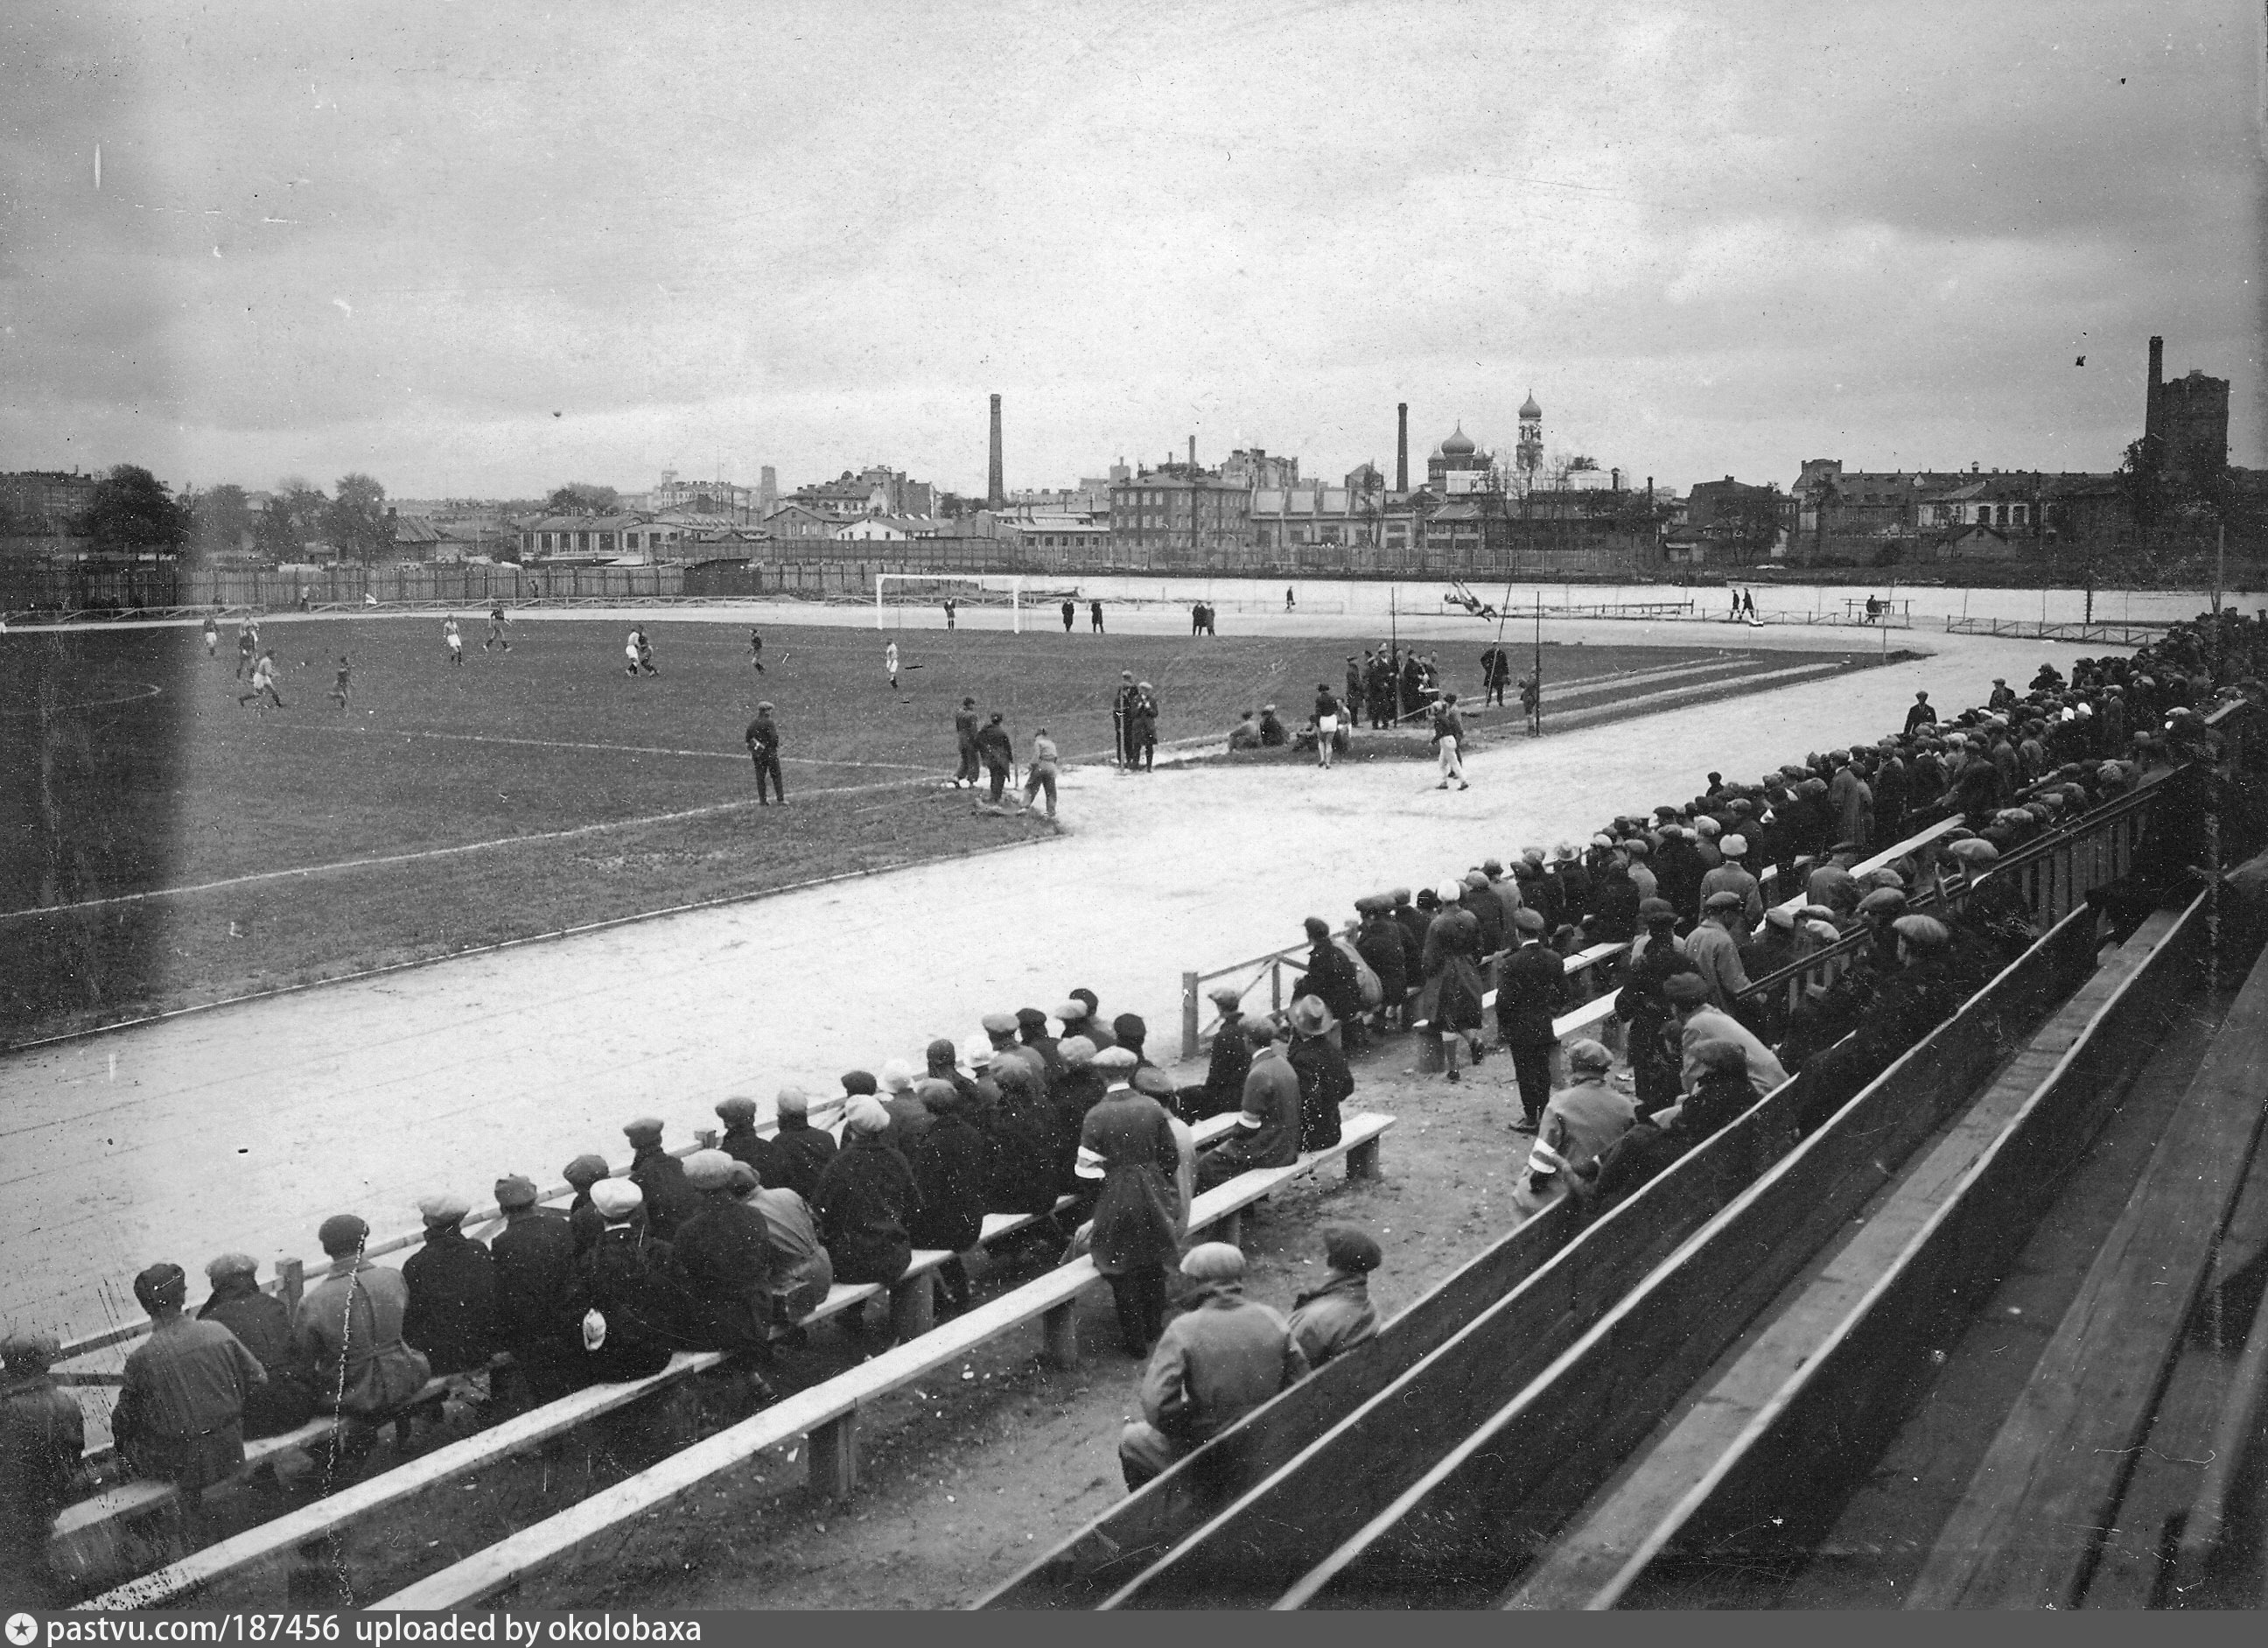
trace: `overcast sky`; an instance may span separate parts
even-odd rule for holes
[[[1392,468],[1395,403],[1411,404],[1413,466],[1454,425],[1504,447],[1530,388],[1545,409],[1547,445],[1678,485],[1728,473],[1787,484],[1808,456],[1861,466],[2110,468],[2139,426],[2147,336],[2165,335],[2169,366],[2232,380],[2232,461],[2263,464],[2259,0],[1991,0],[1991,4],[13,4],[0,17],[0,469],[141,462],[177,485],[372,471],[397,496],[529,494],[571,478],[642,489],[665,468],[750,482],[770,462],[786,488],[877,462],[981,493],[989,392],[1005,395],[1009,485],[1065,485],[1113,461],[1260,445],[1333,480],[1366,458]]]

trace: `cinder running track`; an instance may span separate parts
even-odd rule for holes
[[[1027,850],[902,871],[107,1032],[2,1059],[0,1323],[80,1334],[140,1317],[127,1282],[141,1266],[168,1258],[192,1273],[219,1251],[313,1257],[315,1225],[335,1210],[359,1210],[381,1236],[416,1227],[415,1201],[444,1187],[483,1201],[496,1176],[519,1171],[546,1184],[580,1150],[625,1157],[621,1123],[651,1110],[681,1143],[729,1092],[770,1098],[784,1082],[832,1093],[840,1072],[919,1053],[932,1036],[968,1037],[987,1010],[1054,1007],[1077,985],[1099,992],[1104,1013],[1140,1012],[1160,1054],[1177,1048],[1179,976],[1296,942],[1303,915],[1345,916],[1355,896],[1388,885],[1436,881],[1486,856],[1582,836],[1612,813],[1692,795],[1712,768],[1747,779],[1785,759],[1897,727],[1918,687],[1948,711],[1981,700],[1993,674],[2029,679],[2043,644],[1907,631],[1889,641],[1936,657],[1521,743],[1474,757],[1469,792],[1438,792],[1419,764],[1163,770],[1142,778],[1073,768],[1062,787],[1065,834]],[[1546,635],[1565,643],[1854,650],[1881,644],[1871,631],[1559,622]],[[1400,632],[1479,646],[1472,619],[1402,619]],[[1238,618],[1238,630],[1344,633],[1346,618]],[[1113,610],[1113,629],[1177,631],[1186,614]],[[796,609],[793,621],[873,622],[855,610]]]

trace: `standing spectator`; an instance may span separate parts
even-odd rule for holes
[[[1294,1001],[1308,996],[1319,997],[1334,1019],[1344,1021],[1363,1011],[1360,981],[1351,961],[1336,943],[1328,924],[1318,916],[1304,918],[1303,928],[1311,946],[1304,975],[1291,992]]]
[[[1742,896],[1730,890],[1712,892],[1705,902],[1703,919],[1683,942],[1683,950],[1708,987],[1711,1004],[1719,1011],[1734,1014],[1749,981],[1740,959],[1739,937],[1734,926],[1742,918]]]
[[[1112,711],[1116,764],[1123,769],[1130,769],[1134,764],[1132,731],[1134,709],[1139,694],[1133,672],[1125,669],[1113,696]]]
[[[1497,1008],[1499,1037],[1512,1055],[1524,1114],[1513,1131],[1534,1134],[1550,1093],[1551,1054],[1557,1042],[1554,1019],[1566,1007],[1567,987],[1563,959],[1543,942],[1544,922],[1541,912],[1522,908],[1514,918],[1519,944],[1500,968]]]
[[[1391,899],[1374,895],[1356,900],[1356,907],[1362,919],[1354,939],[1357,950],[1379,980],[1381,997],[1379,1024],[1381,1031],[1407,1026],[1410,966],[1405,935],[1391,915]]]
[[[243,1415],[244,1434],[248,1439],[280,1435],[303,1425],[313,1412],[313,1391],[291,1356],[290,1309],[281,1298],[261,1290],[256,1284],[257,1263],[249,1254],[225,1253],[209,1262],[206,1268],[212,1292],[197,1313],[199,1321],[212,1321],[232,1332],[261,1364],[267,1379],[247,1394]]]
[[[1119,1444],[1122,1466],[1130,1491],[1138,1489],[1307,1373],[1308,1365],[1283,1317],[1242,1295],[1244,1255],[1231,1244],[1211,1242],[1195,1247],[1181,1260],[1180,1272],[1196,1284],[1184,1312],[1163,1331],[1145,1370],[1140,1390],[1144,1418],[1125,1426]]]
[[[1162,1330],[1166,1292],[1165,1266],[1176,1251],[1177,1179],[1181,1155],[1168,1117],[1156,1099],[1135,1090],[1133,1061],[1123,1046],[1101,1052],[1095,1059],[1108,1083],[1103,1097],[1087,1112],[1081,1124],[1074,1173],[1084,1187],[1094,1190],[1091,1252],[1097,1269],[1111,1285],[1123,1343],[1130,1357],[1144,1357]]]
[[[1153,771],[1160,709],[1155,690],[1149,682],[1138,684],[1137,695],[1131,706],[1130,726],[1129,765],[1145,772]]]
[[[121,1452],[138,1475],[172,1482],[194,1512],[200,1504],[202,1489],[231,1478],[244,1464],[242,1418],[246,1398],[266,1379],[260,1363],[225,1326],[185,1317],[186,1276],[178,1266],[161,1262],[144,1270],[133,1281],[136,1296],[151,1319],[151,1334],[127,1358],[122,1391],[112,1415],[112,1429]]]
[[[1722,891],[1739,895],[1739,920],[1730,927],[1735,938],[1743,942],[1763,919],[1764,912],[1759,883],[1744,862],[1749,848],[1745,836],[1737,833],[1722,836],[1719,848],[1723,861],[1702,876],[1697,893],[1705,908],[1706,900]],[[1699,920],[1703,910],[1696,908],[1696,918]]]
[[[1327,1273],[1320,1286],[1298,1293],[1286,1327],[1310,1368],[1317,1369],[1377,1334],[1380,1317],[1367,1293],[1367,1276],[1383,1262],[1381,1246],[1368,1232],[1351,1224],[1326,1224],[1322,1233]]]
[[[1425,981],[1414,1009],[1417,1021],[1431,1024],[1440,1037],[1448,1083],[1458,1082],[1457,1053],[1462,1040],[1476,1066],[1484,1057],[1481,1037],[1484,986],[1479,968],[1482,952],[1479,921],[1459,905],[1464,891],[1460,882],[1444,882],[1437,894],[1441,908],[1426,930],[1422,957]]]
[[[497,1348],[512,1355],[513,1378],[525,1384],[529,1400],[537,1404],[551,1401],[578,1387],[582,1354],[569,1301],[574,1286],[578,1252],[570,1219],[539,1205],[535,1184],[524,1176],[513,1175],[497,1180],[493,1192],[506,1224],[490,1241],[494,1275],[495,1338]]]
[[[48,1371],[61,1349],[50,1335],[20,1332],[0,1338],[0,1593],[30,1607],[52,1607],[63,1600],[48,1563],[47,1548],[53,1523],[79,1483],[85,1441],[84,1418],[77,1402],[57,1386]]]
[[[1090,605],[1091,633],[1104,633],[1103,603],[1101,599],[1091,599]]]
[[[1073,626],[1076,611],[1075,602],[1067,596],[1061,602],[1060,613],[1063,629],[1065,633],[1070,633]]]
[[[1627,1025],[1626,1041],[1639,1112],[1648,1114],[1675,1103],[1680,1090],[1678,1057],[1664,1036],[1675,1009],[1665,988],[1671,976],[1681,974],[1698,975],[1698,971],[1674,938],[1677,913],[1667,901],[1656,899],[1641,905],[1647,929],[1644,950],[1629,967],[1616,1001],[1615,1016]]]

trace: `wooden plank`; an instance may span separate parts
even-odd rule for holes
[[[1864,1226],[1635,1467],[1624,1472],[1499,1604],[1520,1609],[1613,1607],[1653,1559],[1675,1541],[1690,1550],[1719,1537],[1752,1559],[1762,1547],[1797,1548],[1812,1531],[1800,1524],[1803,1506],[1821,1507],[1837,1473],[1861,1470],[1877,1455],[1932,1348],[1971,1304],[2046,1204],[2054,1175],[2016,1144],[2034,1127],[2073,1157],[2092,1129],[2074,1111],[2080,1099],[2108,1093],[2122,1058],[2135,1062],[2146,1040],[2132,1034],[2146,1010],[2161,1014],[2196,976],[2201,922],[2175,943],[2170,920],[2141,935],[2064,1008],[1868,1216]],[[2093,924],[2082,913],[2058,929],[2088,944]],[[2058,1087],[2077,1072],[2081,1093]]]
[[[2257,1138],[2264,1095],[2257,1059],[2268,1033],[2268,992],[2247,986],[2151,1158],[2132,1198],[1952,1519],[1942,1531],[1908,1600],[1909,1607],[2073,1606],[2093,1556],[2092,1531],[2106,1526],[2161,1389],[2173,1346],[2195,1302]]]
[[[1688,1238],[1675,1253],[1358,1530],[1317,1558],[1277,1605],[1471,1606],[1496,1597],[1508,1576],[1599,1488],[1690,1385],[1886,1177],[1891,1164],[2000,1060],[2007,1040],[2036,1023],[2070,938],[2061,946],[2040,944]],[[2029,1022],[2014,1001],[2035,1004]]]
[[[1099,1279],[1091,1260],[1082,1257],[983,1304],[919,1337],[786,1399],[659,1463],[372,1605],[379,1609],[466,1607],[566,1556],[589,1539],[660,1504],[769,1446],[809,1435],[1022,1324],[1056,1310]],[[1395,1125],[1390,1116],[1363,1113],[1345,1118],[1340,1144],[1308,1156],[1292,1167],[1247,1173],[1192,1200],[1189,1228],[1204,1228],[1303,1174],[1335,1161]],[[855,1431],[841,1427],[814,1460],[839,1481],[855,1480]]]

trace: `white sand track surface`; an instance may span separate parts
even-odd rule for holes
[[[1088,766],[1065,775],[1063,836],[1021,851],[922,867],[180,1016],[20,1052],[2,1060],[0,1321],[77,1335],[139,1318],[127,1282],[139,1267],[168,1258],[196,1275],[216,1253],[313,1258],[315,1225],[330,1212],[358,1210],[380,1237],[415,1228],[417,1198],[449,1187],[483,1203],[495,1177],[519,1171],[549,1185],[580,1150],[627,1159],[621,1123],[652,1111],[682,1143],[729,1092],[770,1097],[785,1082],[832,1094],[840,1072],[919,1053],[932,1035],[970,1036],[983,1013],[1030,1005],[1050,1010],[1077,985],[1095,989],[1106,1015],[1140,1012],[1160,1058],[1177,1052],[1179,977],[1297,942],[1305,914],[1344,918],[1355,896],[1401,883],[1416,886],[1528,846],[1583,837],[1607,816],[1693,794],[1711,768],[1747,780],[1785,759],[1896,728],[1918,687],[1948,712],[1981,700],[1994,674],[2028,680],[2045,646],[1919,630],[1889,638],[1934,657],[1483,751],[1469,761],[1470,791],[1435,791],[1432,767],[1417,764],[1179,768],[1133,778]],[[1611,623],[1546,624],[1562,644],[1741,644],[1837,651],[1880,644],[1871,632]],[[1345,618],[1240,619],[1240,631],[1344,631]],[[1432,618],[1413,627],[1462,648],[1484,631],[1476,621]],[[1162,609],[1125,626],[1164,630],[1187,618]]]

